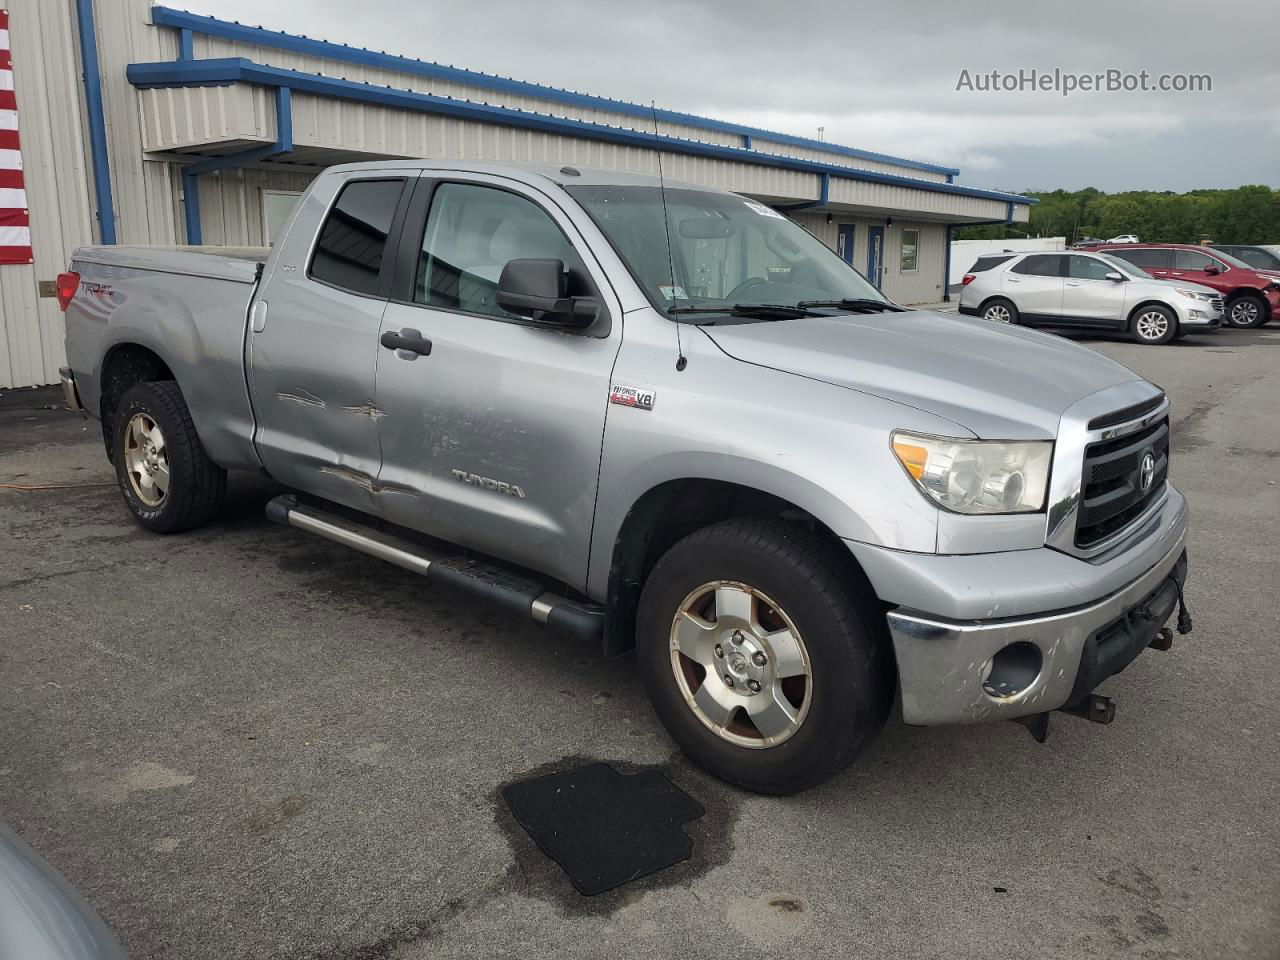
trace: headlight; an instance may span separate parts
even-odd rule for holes
[[[1180,295],[1187,298],[1208,301],[1215,299],[1220,294],[1175,287],[1174,291]]]
[[[1052,455],[1052,443],[1048,441],[978,441],[930,437],[895,431],[892,438],[892,448],[896,457],[921,490],[932,500],[946,509],[965,514],[999,514],[1037,512],[1043,509]]]

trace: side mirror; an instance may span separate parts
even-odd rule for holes
[[[1221,271],[1219,267],[1215,265],[1209,265],[1204,268],[1204,272],[1209,275],[1218,275]]]
[[[530,259],[508,260],[501,273],[496,296],[496,305],[509,312],[528,317],[536,322],[579,328],[587,327],[595,320],[599,306],[593,298],[572,297],[567,294],[568,280],[563,261],[556,259]]]
[[[1117,271],[1113,271],[1105,274],[1106,279],[1116,282],[1123,282],[1127,279],[1124,275]]]

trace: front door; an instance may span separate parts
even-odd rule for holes
[[[1064,281],[1061,314],[1066,321],[1083,325],[1118,327],[1124,322],[1127,282],[1108,279],[1107,274],[1119,273],[1115,267],[1093,256],[1073,254],[1067,257],[1068,263],[1067,275]]]
[[[884,226],[868,226],[868,255],[866,276],[877,289],[882,289],[883,275]]]
[[[426,174],[414,194],[391,302],[382,321],[383,332],[430,343],[429,354],[384,348],[379,356],[376,389],[383,466],[378,478],[381,515],[397,523],[541,571],[577,586],[584,584],[612,367],[621,341],[621,311],[612,300],[593,328],[577,333],[539,325],[501,309],[494,300],[503,265],[513,259],[554,258],[567,264],[570,294],[613,296],[570,218],[540,191],[496,176],[466,175],[456,180],[430,180]]]
[[[280,483],[366,511],[375,507],[372,486],[382,460],[373,409],[379,332],[389,288],[390,269],[384,269],[383,258],[407,182],[404,176],[383,177],[364,171],[358,174],[321,178],[281,243],[281,256],[254,306],[247,349],[250,387],[257,424],[255,442],[264,467]],[[309,238],[318,235],[308,263]]]

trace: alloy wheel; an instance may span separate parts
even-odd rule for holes
[[[156,508],[164,502],[170,484],[170,473],[164,436],[154,419],[144,413],[138,413],[131,418],[126,427],[124,438],[124,452],[126,471],[135,494],[147,507]]]
[[[1157,340],[1165,336],[1169,328],[1169,322],[1167,316],[1158,311],[1143,312],[1137,319],[1136,328],[1139,335],[1143,340]]]
[[[1259,314],[1259,308],[1256,302],[1250,299],[1240,299],[1233,304],[1230,313],[1231,324],[1239,326],[1250,326],[1257,322]]]
[[[989,306],[983,315],[984,319],[995,322],[1002,323],[1011,323],[1012,318],[1009,310],[1001,304],[994,304]]]
[[[750,748],[766,748],[780,744],[796,733],[805,721],[812,697],[812,668],[804,642],[788,615],[764,593],[746,584],[730,581],[715,581],[701,585],[686,596],[675,614],[670,635],[670,660],[675,679],[689,708],[707,728],[729,743]]]

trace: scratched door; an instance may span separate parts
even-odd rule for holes
[[[400,210],[405,177],[381,177],[362,170],[360,175],[319,180],[320,192],[311,194],[282,242],[279,260],[251,313],[248,352],[251,391],[258,425],[255,440],[262,461],[273,477],[286,485],[366,511],[376,510],[375,482],[381,460],[374,401],[379,328],[387,301],[384,251]]]
[[[382,325],[387,342],[378,361],[377,398],[383,461],[379,479],[380,515],[395,522],[539,570],[580,587],[585,578],[611,372],[621,340],[621,314],[615,300],[607,299],[613,322],[592,332],[572,332],[528,323],[495,305],[497,282],[507,261],[528,258],[560,259],[568,268],[570,294],[598,293],[608,285],[569,218],[550,196],[502,177],[476,174],[418,186],[405,224],[401,266]]]

